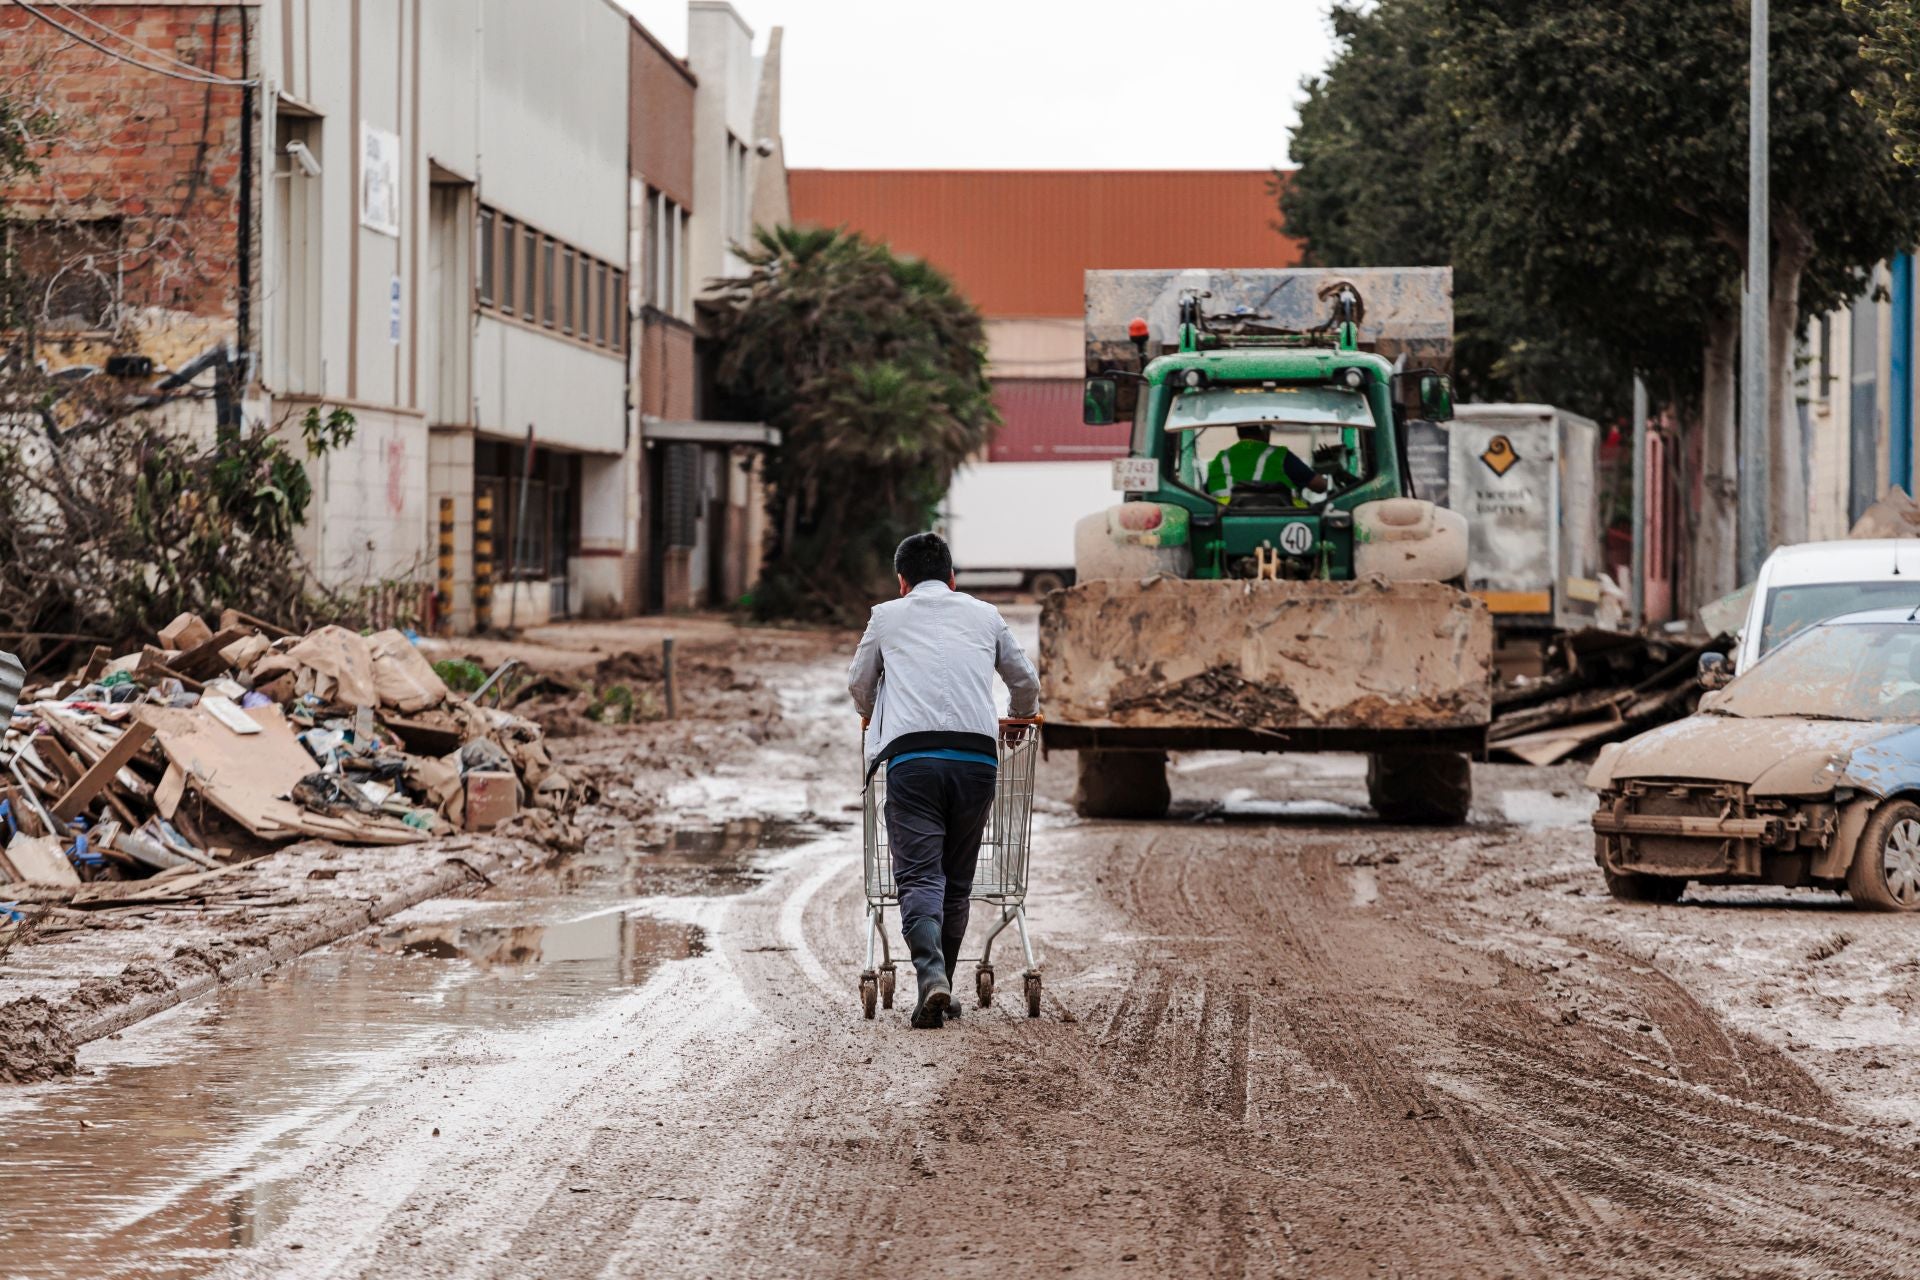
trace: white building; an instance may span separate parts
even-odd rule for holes
[[[360,422],[353,445],[323,462],[309,532],[314,569],[327,582],[413,576],[430,582],[441,499],[452,499],[456,529],[454,624],[474,623],[474,498],[490,495],[494,514],[493,625],[538,623],[552,615],[629,613],[636,605],[638,490],[626,413],[628,16],[607,0],[542,0],[536,15],[523,0],[288,0],[256,9],[264,143],[272,168],[262,214],[262,412],[273,422],[315,403],[350,407]]]

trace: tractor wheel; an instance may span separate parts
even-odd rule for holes
[[[1467,821],[1472,793],[1470,758],[1464,754],[1443,752],[1394,752],[1369,755],[1367,781],[1370,804],[1380,817],[1390,822],[1429,825],[1459,825]]]
[[[1086,818],[1154,820],[1166,816],[1170,801],[1166,753],[1155,751],[1105,751],[1083,750],[1078,753],[1078,782],[1074,799],[1076,813]]]
[[[1036,599],[1042,599],[1052,592],[1066,589],[1070,584],[1068,574],[1058,571],[1041,571],[1032,575],[1029,584],[1029,590]]]

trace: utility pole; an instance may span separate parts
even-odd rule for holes
[[[1743,298],[1738,503],[1738,580],[1743,584],[1753,581],[1768,550],[1769,530],[1770,442],[1768,328],[1770,246],[1768,176],[1768,0],[1750,0],[1750,96],[1748,257]]]
[[[1646,445],[1648,408],[1646,387],[1640,376],[1636,374],[1632,386],[1631,485],[1631,630],[1637,634],[1645,625],[1647,457]]]

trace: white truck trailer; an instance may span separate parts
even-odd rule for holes
[[[992,588],[1029,591],[1039,596],[1074,583],[1074,528],[1076,520],[1113,502],[1111,461],[1100,461],[970,462],[956,473],[943,508],[943,533],[952,548],[957,580],[962,588]]]

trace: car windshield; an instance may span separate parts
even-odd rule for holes
[[[1217,456],[1240,441],[1243,428],[1263,446],[1277,447],[1259,469],[1275,476],[1287,475],[1286,455],[1325,475],[1332,481],[1328,492],[1337,493],[1370,477],[1373,418],[1363,394],[1326,386],[1240,388],[1217,386],[1178,392],[1168,413],[1167,430],[1176,450],[1176,472],[1187,486],[1213,493],[1229,469],[1211,466]],[[1274,497],[1228,485],[1234,505],[1271,505]],[[1301,505],[1322,495],[1302,492],[1287,502]]]
[[[1809,626],[1851,613],[1874,609],[1920,605],[1920,581],[1882,581],[1812,583],[1778,587],[1768,593],[1758,651],[1763,657]]]
[[[1814,625],[1780,647],[1774,655],[1734,678],[1711,708],[1714,713],[1755,718],[1791,716],[1824,719],[1875,721],[1920,721],[1920,622],[1897,622]]]

